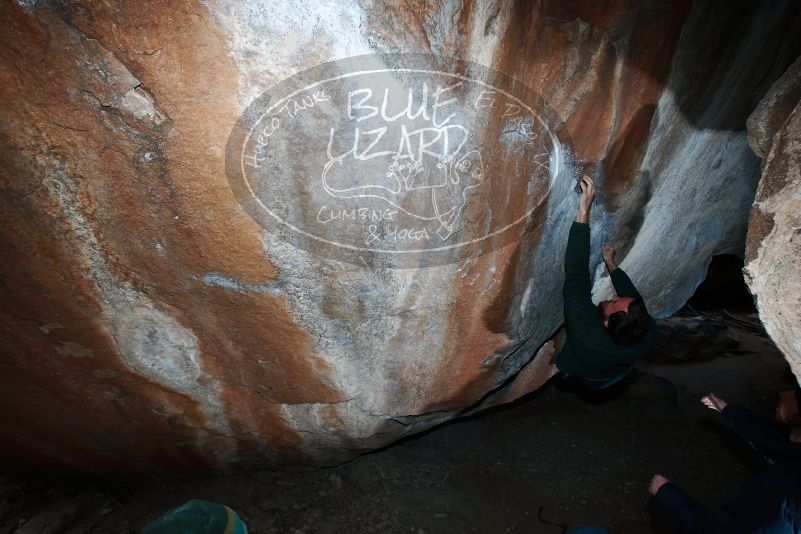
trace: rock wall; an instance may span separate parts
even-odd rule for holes
[[[755,297],[760,316],[769,334],[786,357],[796,377],[801,376],[801,280],[801,60],[797,60],[775,84],[748,119],[749,140],[753,149],[763,160],[762,176],[749,220],[745,272],[748,285]]]
[[[561,255],[578,199],[572,188],[584,163],[600,182],[601,194],[592,218],[594,246],[610,240],[621,249],[622,263],[657,315],[673,313],[695,291],[713,254],[741,250],[760,165],[748,147],[744,124],[755,103],[798,54],[799,7],[793,2],[745,3],[733,10],[727,2],[540,2],[303,2],[246,1],[108,2],[3,1],[1,10],[2,180],[0,255],[0,397],[0,462],[5,471],[77,472],[112,477],[185,476],[247,467],[336,463],[452,418],[535,390],[551,375],[552,336],[562,322]],[[465,224],[485,225],[522,203],[531,208],[517,237],[476,255],[412,267],[374,261],[349,261],[296,245],[257,223],[237,200],[226,172],[226,144],[244,112],[275,84],[319,64],[363,54],[412,52],[459,58],[491,68],[546,101],[555,141],[543,181],[497,144],[493,160],[520,185],[477,196],[480,211],[466,211]],[[500,108],[483,118],[488,125],[506,124]],[[599,276],[597,295],[609,290]]]

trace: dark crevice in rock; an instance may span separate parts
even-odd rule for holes
[[[754,305],[752,297],[746,285],[743,274],[743,259],[734,255],[719,255],[713,257],[707,271],[706,277],[689,300],[688,304],[698,311],[711,311],[723,309],[738,309],[754,311]]]

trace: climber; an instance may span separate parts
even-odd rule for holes
[[[633,365],[651,350],[655,338],[655,323],[648,314],[642,298],[627,275],[616,265],[614,248],[604,244],[602,255],[617,295],[594,306],[591,299],[592,283],[589,270],[590,250],[589,214],[595,195],[595,184],[589,176],[584,175],[580,182],[581,197],[576,217],[570,229],[565,258],[564,304],[566,325],[566,340],[555,361],[562,381],[577,381],[582,385],[596,390],[605,389],[619,382],[631,371]]]
[[[724,416],[731,424],[733,428],[762,458],[767,466],[750,478],[741,488],[730,494],[718,508],[710,511],[662,475],[654,475],[649,486],[652,508],[658,518],[670,525],[678,532],[690,534],[749,534],[754,532],[767,533],[796,533],[801,529],[801,435],[801,390],[796,386],[795,390],[780,393],[777,415],[778,424],[760,418],[741,406],[732,405],[711,393],[701,399],[702,404]]]

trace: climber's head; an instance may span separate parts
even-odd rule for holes
[[[628,308],[634,301],[634,299],[629,297],[620,297],[616,295],[611,298],[612,299],[602,301],[597,305],[604,322],[604,326],[608,326],[609,318],[614,314],[620,312],[628,313]]]
[[[648,316],[642,301],[627,297],[615,296],[611,299],[602,301],[598,304],[598,310],[607,331],[614,341],[618,344],[626,346],[638,343],[646,331],[648,324]]]

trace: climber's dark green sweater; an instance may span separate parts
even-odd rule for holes
[[[631,365],[645,356],[652,349],[656,330],[654,320],[649,317],[649,326],[641,342],[632,346],[622,346],[615,343],[605,329],[597,307],[592,303],[591,294],[592,284],[589,269],[590,241],[589,224],[574,222],[570,230],[565,259],[564,303],[567,337],[563,348],[556,359],[556,364],[559,370],[568,374],[592,378],[606,378],[626,371]],[[611,273],[611,279],[618,296],[642,299],[625,272],[618,268]]]

